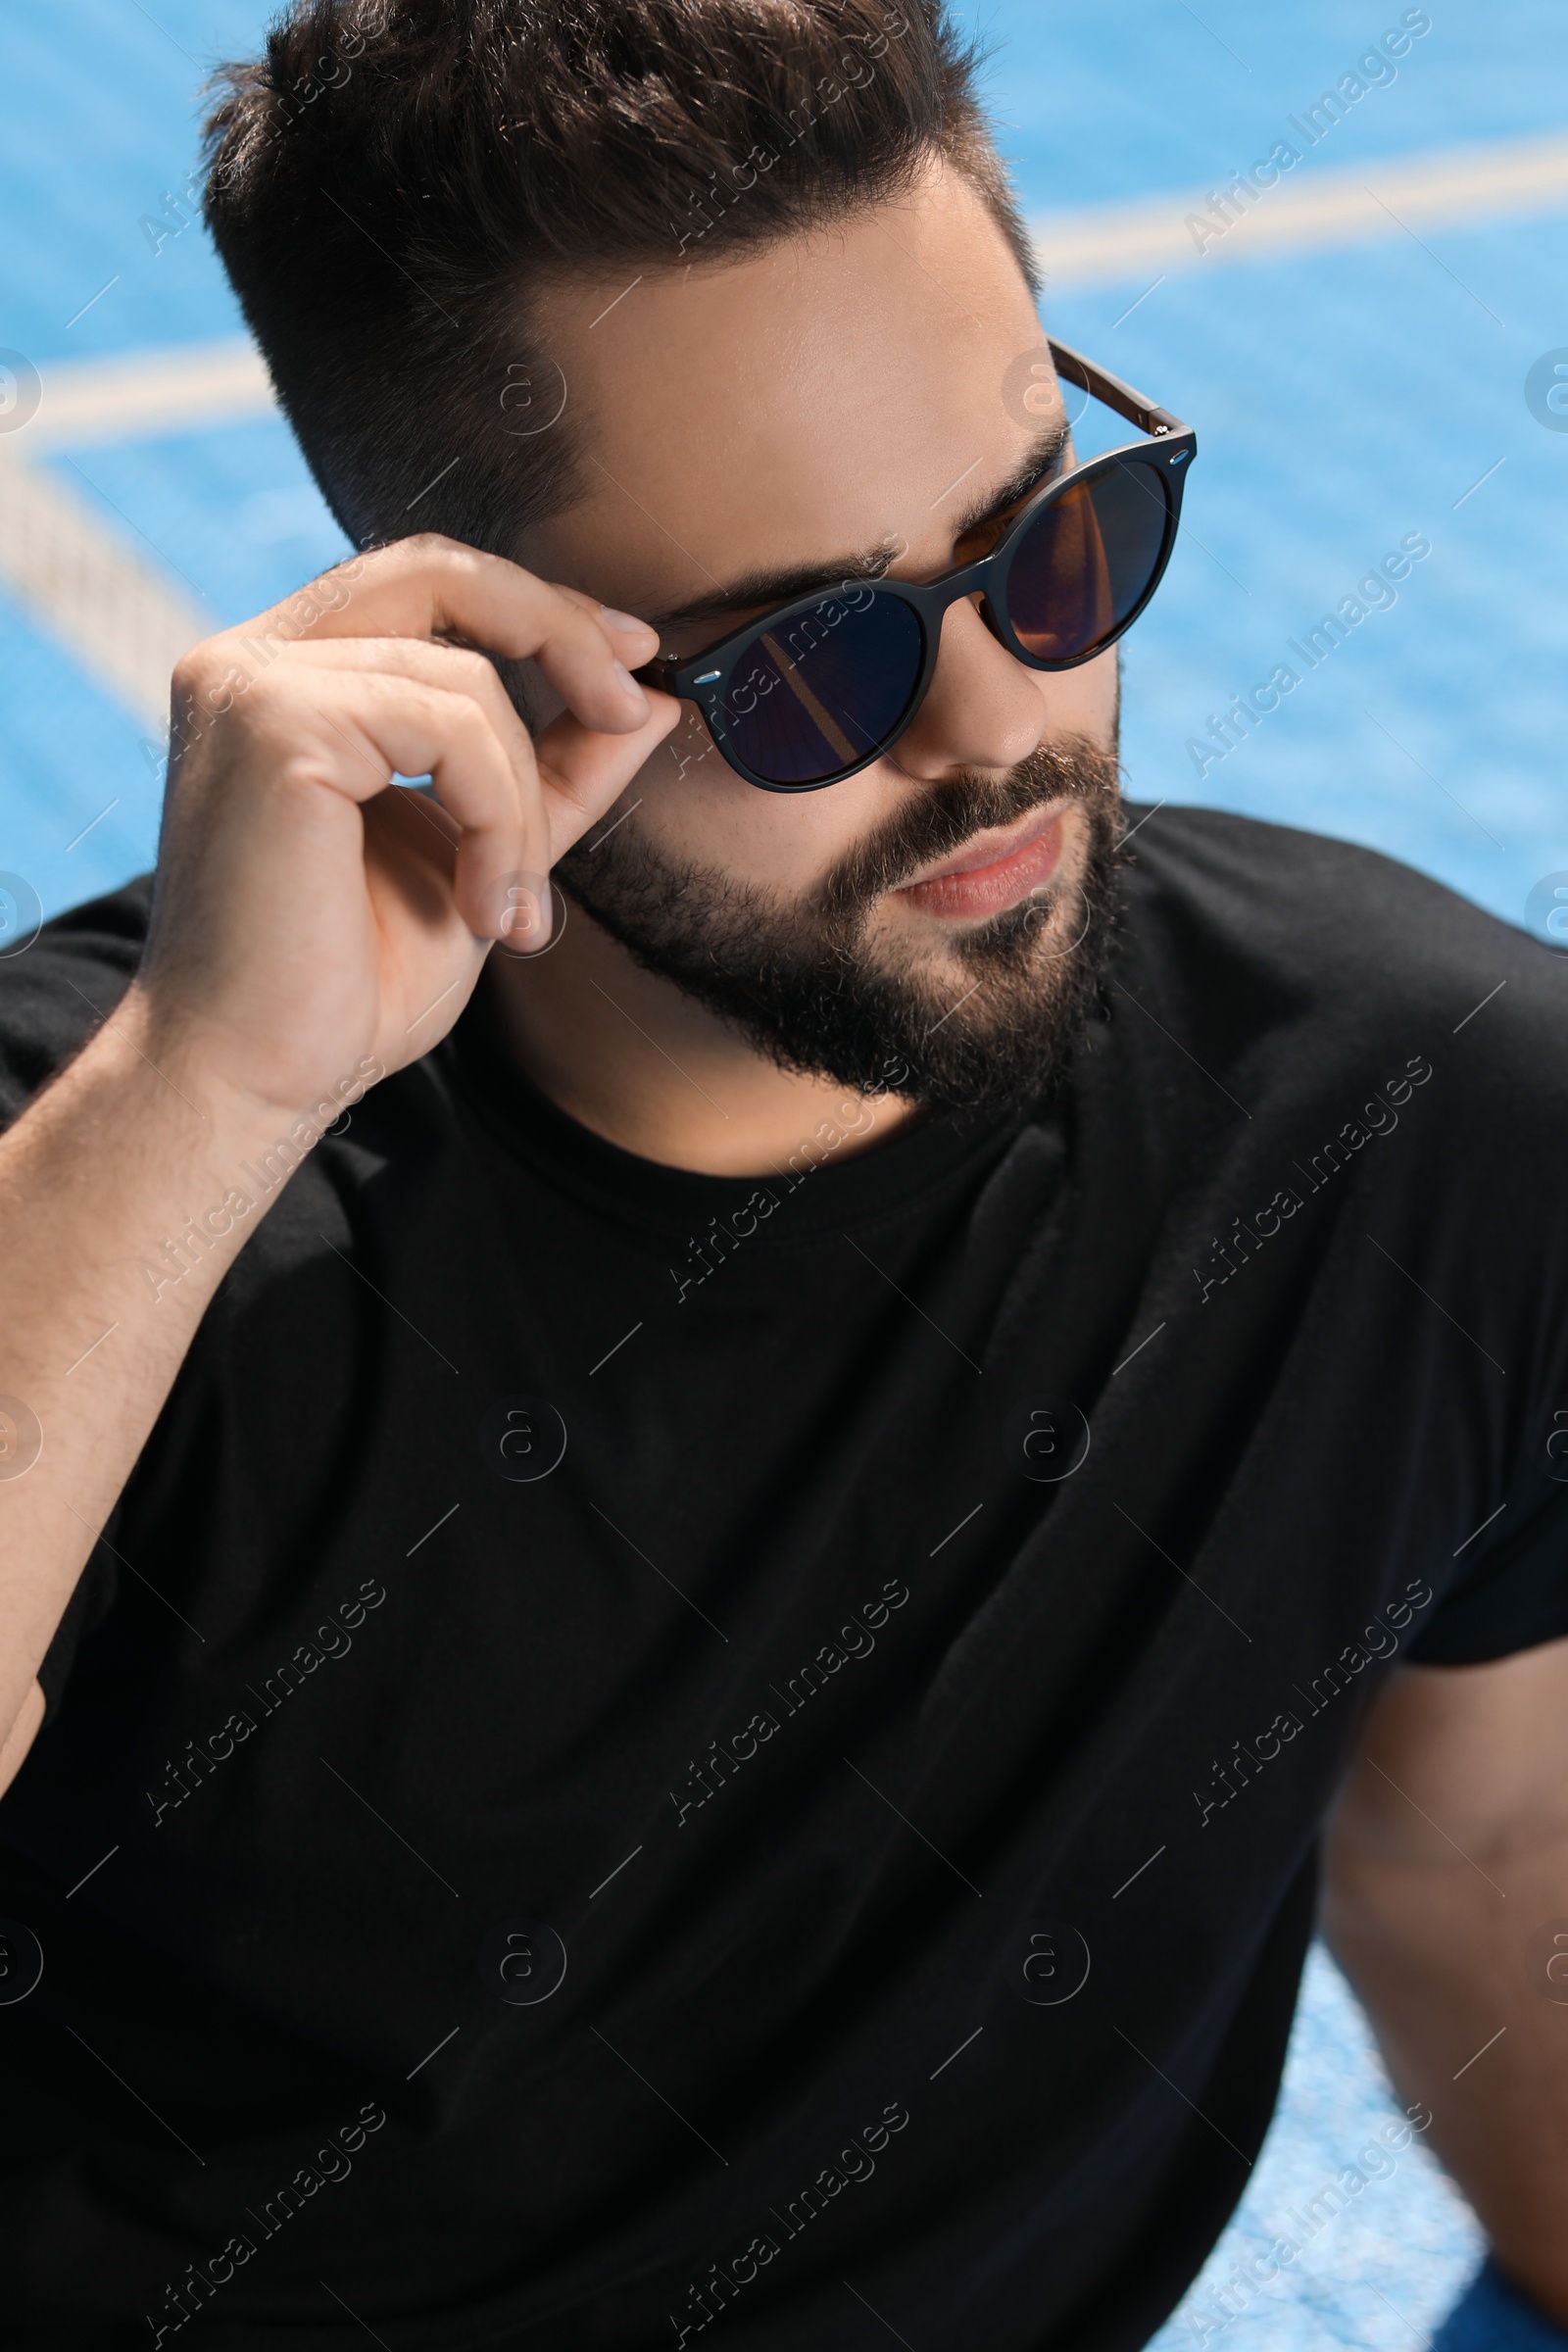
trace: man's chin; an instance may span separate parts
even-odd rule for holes
[[[589,860],[573,851],[556,868],[565,890],[647,969],[669,980],[780,1067],[865,1093],[892,1091],[940,1110],[997,1115],[1023,1109],[1046,1093],[1068,1060],[1096,999],[1108,939],[1122,822],[1114,755],[1077,745],[1027,763],[1001,787],[976,781],[937,787],[905,816],[903,836],[865,844],[813,906],[786,906],[715,870],[669,860],[625,825]],[[1061,852],[1050,883],[991,916],[943,917],[902,897],[902,885],[988,829],[1011,824],[1048,799],[1063,798]]]
[[[986,920],[943,921],[929,916],[899,924],[897,942],[883,937],[883,953],[869,955],[860,970],[859,995],[877,1004],[879,1038],[893,1042],[909,1074],[897,1091],[944,1111],[997,1113],[1025,1107],[1047,1093],[1069,1059],[1098,996],[1109,927],[1114,846],[1105,869],[1091,856],[1071,874]],[[829,1073],[845,1084],[856,1082],[842,1065]]]

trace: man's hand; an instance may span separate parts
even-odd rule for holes
[[[1500,2263],[1558,2323],[1568,2327],[1568,2005],[1553,1995],[1541,1939],[1555,1921],[1568,1931],[1568,1641],[1557,1641],[1491,1664],[1398,1669],[1369,1716],[1330,1835],[1324,1923],[1332,1946],[1366,2005],[1401,2097],[1423,2099],[1433,2112],[1432,2136],[1488,2230]]]
[[[459,1015],[492,942],[536,950],[550,935],[552,863],[614,800],[680,714],[671,698],[646,695],[627,672],[657,649],[657,633],[504,562],[439,538],[422,536],[351,562],[255,621],[200,644],[175,669],[170,769],[153,928],[137,989],[145,1001],[155,1060],[188,1067],[272,1114],[297,1114],[368,1055],[390,1072],[429,1051]],[[532,743],[486,656],[533,660],[567,709]],[[389,788],[393,773],[431,776],[436,799]]]
[[[0,1396],[15,1401],[18,1443],[0,1470],[0,1790],[22,1765],[44,1711],[36,1673],[85,1561],[157,1418],[218,1283],[279,1192],[250,1200],[242,1166],[363,1088],[366,1067],[394,1070],[430,1051],[462,1010],[493,943],[539,949],[549,939],[551,864],[611,805],[679,715],[672,698],[645,695],[626,672],[656,650],[655,632],[497,559],[427,537],[352,561],[252,624],[210,640],[180,662],[174,681],[170,770],[152,929],[139,977],[76,1057],[0,1140]],[[565,708],[532,744],[486,655],[532,661]],[[435,799],[391,787],[392,775],[432,776]],[[168,1263],[174,1234],[186,1237],[178,1278]]]

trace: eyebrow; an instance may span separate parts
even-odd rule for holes
[[[733,613],[776,604],[855,581],[881,578],[899,552],[899,542],[890,536],[877,546],[828,560],[746,574],[677,608],[649,616],[652,625],[660,630],[728,617]],[[960,514],[954,530],[955,542],[1006,512],[1041,485],[1061,455],[1071,432],[1067,418],[1061,415],[1037,443],[1017,469],[1003,484],[980,491]]]

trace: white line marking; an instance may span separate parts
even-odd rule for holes
[[[14,439],[13,455],[106,441],[166,437],[180,431],[221,424],[275,411],[275,399],[264,359],[248,337],[207,343],[192,343],[107,358],[67,361],[41,369],[44,394],[37,413]]]
[[[1390,237],[1396,225],[1461,223],[1505,214],[1526,215],[1557,206],[1568,193],[1568,139],[1560,134],[1423,152],[1368,175],[1365,167],[1316,171],[1280,182],[1200,253],[1186,223],[1189,213],[1208,211],[1204,193],[1184,188],[1130,203],[1097,206],[1036,218],[1029,230],[1050,286],[1146,278],[1151,272],[1210,268],[1217,263],[1275,261],[1296,252]]]
[[[25,461],[65,447],[170,435],[277,413],[265,362],[249,339],[237,338],[58,364],[42,370],[44,393],[37,415],[7,441],[0,466],[0,572],[25,607],[106,690],[127,705],[142,725],[161,729],[167,718],[169,674],[174,660],[215,625],[158,571],[140,564],[119,529],[35,473]],[[1200,255],[1186,224],[1187,214],[1206,203],[1203,191],[1180,190],[1138,203],[1098,206],[1037,220],[1031,230],[1052,284],[1134,281],[1213,262],[1268,261],[1392,234],[1396,225],[1469,221],[1550,209],[1568,196],[1568,138],[1555,135],[1428,152],[1375,173],[1370,192],[1364,170],[1318,171],[1279,184]]]
[[[169,719],[171,670],[182,652],[214,631],[215,619],[118,527],[58,477],[18,460],[15,449],[0,459],[0,580],[36,624],[68,652],[97,684],[129,710],[141,726],[161,738]],[[31,427],[12,439],[27,440]]]

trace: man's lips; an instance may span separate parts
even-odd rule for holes
[[[949,918],[973,918],[994,915],[1017,904],[1050,880],[1060,860],[1063,807],[1058,803],[1032,811],[1023,821],[1006,832],[990,831],[935,870],[895,894],[917,911]]]

